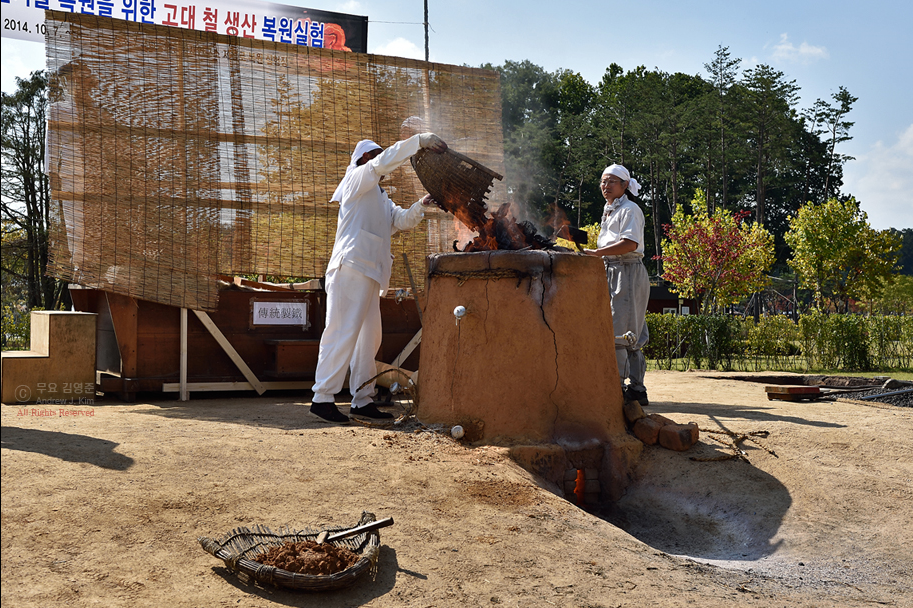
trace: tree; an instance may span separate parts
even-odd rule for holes
[[[891,228],[890,231],[901,239],[901,246],[898,263],[902,274],[913,276],[913,228],[905,228],[902,230]]]
[[[623,68],[613,62],[607,69],[596,89],[594,124],[598,149],[601,155],[602,164],[607,165],[610,161],[625,165],[629,147],[627,135],[636,100],[633,84],[634,79],[633,72],[625,76]]]
[[[886,286],[874,300],[873,312],[884,314],[913,315],[913,276],[905,275],[897,275],[893,284]]]
[[[788,144],[791,140],[792,130],[793,107],[797,101],[798,87],[794,81],[786,81],[782,72],[763,64],[745,72],[742,85],[747,93],[744,108],[748,137],[754,158],[756,223],[766,225],[766,190],[774,173],[784,170],[788,155]]]
[[[708,213],[706,195],[699,189],[691,204],[692,214],[686,216],[683,207],[677,210],[670,225],[665,226],[667,236],[662,245],[663,278],[672,283],[674,291],[684,297],[697,299],[700,312],[717,311],[720,306],[737,301],[748,294],[759,290],[767,284],[767,273],[773,262],[773,238],[760,224],[744,222],[748,212],[731,213],[719,208],[712,215]]]
[[[517,202],[529,204],[531,208],[543,210],[553,201],[557,186],[559,161],[567,151],[562,148],[556,125],[557,121],[558,89],[555,76],[528,61],[518,62],[507,61],[504,65],[496,68],[501,73],[502,121],[504,141],[505,183]]]
[[[2,162],[0,209],[3,226],[2,236],[3,242],[2,270],[5,282],[22,286],[22,291],[17,297],[23,301],[26,309],[41,308],[50,310],[70,306],[69,294],[66,283],[47,276],[49,227],[52,217],[49,183],[45,170],[45,139],[48,102],[48,81],[44,71],[36,71],[27,79],[17,78],[17,91],[12,94],[2,93]]]
[[[710,75],[713,88],[713,120],[715,128],[718,129],[719,155],[718,169],[720,194],[719,201],[720,208],[726,209],[728,198],[728,188],[727,152],[730,144],[733,119],[729,94],[729,90],[736,82],[741,59],[737,58],[731,58],[728,47],[720,45],[714,55],[713,62],[703,64],[705,69]],[[708,191],[709,211],[714,212],[716,198],[712,192]],[[708,171],[708,182],[712,178]]]
[[[837,105],[828,107],[824,119],[829,136],[828,165],[824,190],[824,198],[837,195],[836,189],[830,179],[835,164],[842,164],[854,158],[850,156],[837,154],[835,150],[837,144],[850,140],[849,129],[855,124],[844,119],[851,109],[853,103],[859,99],[851,94],[842,85],[837,93],[832,95]],[[831,192],[832,187],[836,191]]]
[[[793,253],[789,263],[800,277],[800,287],[813,290],[816,308],[827,311],[832,304],[836,312],[848,312],[852,300],[868,300],[879,294],[885,285],[892,284],[901,247],[900,236],[890,231],[876,231],[869,226],[866,213],[860,209],[856,199],[843,200],[831,199],[819,205],[811,203],[800,208],[798,214],[790,220],[790,227],[784,236]]]
[[[565,70],[557,74],[557,133],[560,139],[559,146],[565,148],[564,158],[559,170],[552,210],[549,212],[553,215],[561,211],[561,204],[569,208],[577,207],[576,226],[582,224],[584,197],[588,203],[601,199],[597,186],[596,155],[595,144],[591,129],[593,106],[594,88],[586,82],[580,74]],[[587,216],[595,215],[591,209]]]

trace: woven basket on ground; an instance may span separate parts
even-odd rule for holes
[[[472,230],[478,231],[487,221],[485,215],[487,208],[485,201],[495,179],[502,180],[503,176],[469,158],[450,149],[442,153],[431,152],[421,149],[413,156],[411,162],[416,174],[424,187],[441,208],[451,213]]]
[[[204,536],[197,539],[204,550],[218,558],[245,583],[255,582],[306,591],[324,591],[338,589],[350,585],[364,573],[375,568],[380,546],[379,533],[375,530],[364,532],[357,535],[329,542],[334,545],[347,548],[361,557],[356,563],[343,571],[329,575],[298,574],[253,561],[254,557],[272,548],[290,542],[315,541],[322,531],[327,531],[331,534],[348,530],[355,527],[331,527],[318,530],[295,530],[284,528],[275,533],[266,527],[257,525],[252,529],[242,527],[233,530],[217,541]],[[356,527],[376,521],[375,515],[364,511]]]

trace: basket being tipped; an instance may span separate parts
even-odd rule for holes
[[[478,231],[487,223],[485,199],[489,193],[494,179],[502,180],[503,176],[467,157],[450,149],[442,153],[435,153],[422,149],[412,156],[411,162],[417,176],[425,189],[432,196],[439,207],[451,213],[471,230]]]
[[[375,568],[380,546],[379,534],[376,529],[332,541],[332,534],[348,531],[353,527],[335,527],[318,530],[293,530],[285,527],[275,532],[264,526],[257,525],[250,529],[245,527],[234,529],[216,541],[207,537],[199,537],[198,541],[204,550],[222,560],[228,569],[235,573],[244,583],[254,582],[308,591],[322,591],[342,588],[351,584],[366,572]],[[254,561],[255,557],[266,552],[271,548],[304,541],[317,541],[321,534],[327,532],[331,534],[329,543],[339,547],[344,547],[360,556],[356,563],[337,573],[321,575],[295,573]],[[363,512],[357,527],[377,521],[373,513]]]

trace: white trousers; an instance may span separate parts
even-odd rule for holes
[[[349,388],[354,392],[351,403],[352,407],[360,407],[372,402],[375,390],[374,382],[357,391],[360,385],[376,374],[375,358],[382,340],[382,328],[379,302],[380,286],[378,282],[347,266],[343,265],[330,271],[326,277],[327,304],[326,325],[320,341],[318,362],[316,372],[313,403],[332,403],[336,394],[341,391],[345,380],[346,371],[350,370]]]
[[[619,337],[631,330],[638,338],[633,346],[622,340],[613,339],[619,374],[623,386],[626,378],[633,390],[642,391],[646,390],[643,382],[647,364],[642,350],[650,338],[645,320],[650,291],[649,275],[641,259],[634,256],[606,256],[605,260],[611,301],[614,334]]]

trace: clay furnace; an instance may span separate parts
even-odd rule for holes
[[[556,251],[488,251],[471,253],[438,254],[428,257],[427,298],[424,311],[417,415],[422,422],[465,426],[469,440],[511,446],[529,468],[561,486],[571,470],[596,469],[601,486],[596,494],[615,500],[621,495],[632,460],[638,455],[640,443],[626,434],[623,412],[623,398],[614,356],[611,303],[602,259]]]

